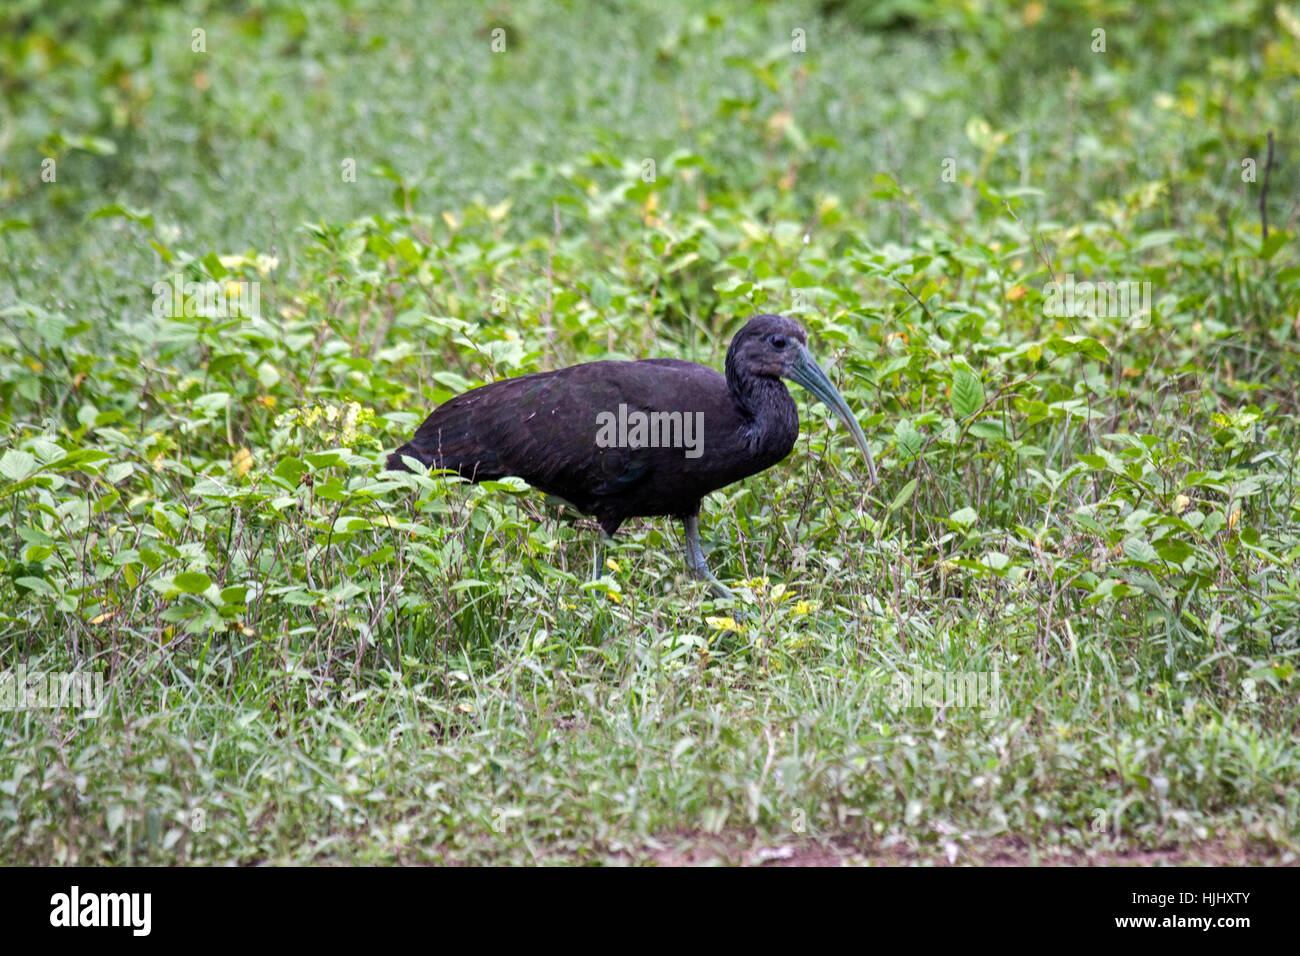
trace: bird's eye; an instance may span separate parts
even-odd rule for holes
[[[773,335],[768,338],[769,344],[775,349],[779,351],[784,350],[787,344],[787,339],[781,335]]]

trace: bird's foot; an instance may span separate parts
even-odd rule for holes
[[[734,601],[738,599],[735,592],[710,575],[705,579],[709,584],[711,591],[716,598],[723,600],[730,600]]]
[[[757,619],[756,616],[750,611],[744,607],[738,605],[729,611],[730,617],[739,624],[747,624]]]
[[[693,577],[708,584],[716,599],[732,601],[736,606],[732,614],[733,620],[744,620],[749,616],[740,605],[737,595],[718,580],[709,569],[700,545],[697,515],[684,518],[686,541],[686,565]]]
[[[745,621],[750,619],[750,613],[741,605],[739,596],[715,577],[708,569],[704,569],[691,572],[697,579],[708,584],[711,592],[715,599],[733,602],[734,606],[730,613],[733,619],[739,621]]]

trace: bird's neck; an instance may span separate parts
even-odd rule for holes
[[[775,461],[785,457],[793,446],[798,434],[797,406],[784,383],[779,379],[756,376],[739,376],[728,369],[728,382],[734,403],[745,424],[745,428],[752,448]]]

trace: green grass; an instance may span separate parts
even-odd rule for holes
[[[755,848],[790,847],[857,860],[1295,860],[1300,826],[1296,651],[1300,628],[1300,503],[1295,499],[1300,266],[1293,241],[1300,21],[1288,7],[1217,3],[1190,20],[1093,1],[1060,10],[918,1],[912,18],[880,22],[866,5],[497,5],[439,18],[402,3],[218,6],[100,3],[100,17],[53,13],[32,2],[1,15],[0,256],[0,671],[102,672],[107,707],[0,711],[0,828],[5,862],[651,862],[754,859]],[[713,571],[740,591],[747,618],[684,576],[680,530],[666,520],[629,523],[603,580],[586,583],[595,532],[511,481],[468,487],[421,476],[382,476],[378,465],[436,403],[480,382],[598,358],[673,355],[719,366],[730,334],[758,310],[795,315],[860,418],[883,472],[876,488],[835,420],[797,389],[803,432],[789,460],[709,498],[701,525]],[[1053,315],[1048,282],[1150,282],[1152,314]],[[154,304],[180,281],[258,283],[259,315],[156,314]],[[997,676],[991,706],[942,705],[900,696],[899,675]],[[1265,240],[1259,211],[1269,128],[1277,136]]]

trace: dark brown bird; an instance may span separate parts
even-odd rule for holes
[[[877,476],[868,443],[846,402],[807,350],[806,332],[795,322],[779,315],[759,315],[751,318],[732,340],[725,359],[725,377],[709,367],[681,360],[600,361],[499,381],[463,393],[433,410],[410,441],[389,456],[389,469],[410,471],[406,458],[432,469],[449,469],[474,482],[515,476],[597,518],[606,534],[612,537],[626,518],[670,515],[685,522],[688,568],[693,576],[709,582],[718,597],[734,596],[709,571],[699,544],[698,516],[703,496],[778,463],[792,451],[799,429],[796,405],[781,378],[800,383],[838,415],[865,456],[872,484]]]

